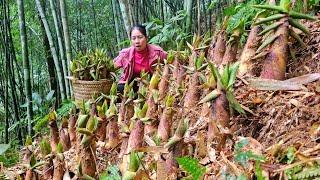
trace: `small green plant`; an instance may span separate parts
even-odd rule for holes
[[[16,148],[16,146],[18,143],[18,141],[12,141],[8,144],[0,144],[0,162],[2,162],[5,167],[9,167],[14,165],[19,162],[19,153]]]
[[[248,139],[245,138],[235,144],[235,156],[234,154],[235,161],[245,168],[248,166],[248,162],[249,160],[253,160],[255,163],[255,175],[257,179],[258,180],[264,180],[265,178],[262,173],[262,169],[260,164],[265,161],[265,157],[261,155],[258,155],[254,153],[250,150],[244,151],[243,148],[249,143]],[[243,178],[247,179],[245,175],[241,175],[245,177],[240,178],[240,176],[236,178],[239,179],[243,179]]]
[[[303,171],[296,174],[292,176],[292,179],[298,179],[296,180],[305,179],[315,179],[317,176],[319,179],[320,175],[320,167],[312,167],[308,168]]]
[[[187,173],[191,174],[192,177],[196,180],[197,180],[201,179],[204,174],[206,170],[203,166],[200,165],[198,160],[191,157],[178,157],[180,158],[176,158],[176,159],[178,163]]]
[[[298,173],[302,171],[303,167],[302,169],[302,165],[297,165],[299,166],[296,166],[292,168],[285,170],[285,173],[288,178],[289,179],[293,179],[293,176]]]
[[[48,119],[49,117],[49,112],[50,108],[48,106],[46,109],[46,113],[44,116],[42,113],[37,115],[34,120],[35,124],[33,128],[36,132],[44,132],[48,130],[47,126],[49,121]],[[67,100],[63,102],[61,107],[58,109],[57,110],[57,115],[58,119],[62,119],[61,118],[66,116],[70,113],[70,109],[75,108],[76,105],[74,101],[68,100]]]
[[[63,103],[62,101],[62,105],[61,107],[57,109],[57,114],[58,118],[64,117],[68,115],[69,115],[70,111],[70,109],[72,109],[76,107],[76,106],[75,102],[69,99],[65,100]]]
[[[266,158],[260,155],[254,154],[251,150],[245,151],[243,151],[243,148],[250,142],[246,138],[242,140],[235,145],[235,161],[239,163],[244,167],[246,167],[249,160],[259,161],[260,162],[264,162]]]
[[[102,180],[121,180],[121,175],[120,175],[118,167],[116,165],[112,165],[108,167],[107,170],[106,170],[100,175],[99,179]]]

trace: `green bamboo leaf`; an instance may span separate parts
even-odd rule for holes
[[[31,168],[32,167],[36,164],[36,158],[34,154],[32,153],[29,164]]]
[[[25,146],[33,145],[32,144],[32,138],[28,135],[26,138],[25,142]]]
[[[138,114],[138,118],[144,118],[146,114],[148,108],[148,104],[145,102],[141,110],[140,110]]]
[[[303,25],[301,24],[297,21],[293,19],[289,18],[289,24],[294,27],[299,29],[303,32],[308,35],[310,35],[310,33],[308,29],[309,28],[307,28]]]
[[[202,99],[200,101],[198,104],[202,104],[210,101],[218,97],[221,93],[219,90],[216,89],[214,90],[208,94]]]
[[[56,150],[57,153],[63,153],[63,146],[61,142],[60,141],[57,145]]]
[[[132,152],[131,151],[129,165],[128,170],[132,172],[136,172],[138,169],[140,165],[140,162],[138,157],[138,153]]]
[[[38,162],[31,167],[30,169],[32,169],[32,170],[36,168],[46,164],[48,162],[43,161],[39,161],[41,162]]]
[[[280,19],[286,16],[285,14],[274,14],[276,15],[272,15],[266,18],[259,18],[257,22],[254,23],[254,25],[258,25],[266,23],[272,21]]]
[[[291,10],[290,9],[291,4],[291,0],[281,0],[280,3],[280,7],[286,10],[287,11]]]
[[[313,20],[313,21],[317,20],[315,17],[305,14],[293,11],[290,11],[289,14],[289,16],[295,19],[302,19]]]
[[[221,80],[222,79],[220,74],[218,70],[212,62],[209,62],[209,65],[211,72],[214,76],[217,81],[217,82],[219,85],[219,86],[223,87]]]
[[[288,146],[286,155],[287,159],[287,164],[290,164],[295,160],[296,156],[296,151],[297,151],[295,147],[289,147]]]
[[[222,83],[225,90],[228,86],[229,78],[229,64],[228,64],[224,67],[222,77]]]
[[[227,91],[226,94],[228,101],[231,107],[237,111],[242,114],[245,114],[245,112],[242,108],[238,101],[236,99],[231,91]]]
[[[283,8],[279,6],[273,5],[253,5],[252,7],[261,9],[270,10],[278,11],[279,12],[286,13],[289,11],[287,11]]]
[[[275,23],[274,23],[267,27],[261,32],[258,34],[259,36],[263,35],[268,32],[277,28],[284,23],[280,22],[277,22]]]
[[[295,33],[292,29],[289,29],[289,33],[291,37],[292,37],[304,48],[306,48],[306,45],[303,41],[299,36],[299,35]]]
[[[265,40],[257,50],[256,53],[258,54],[259,53],[266,47],[270,44],[273,43],[273,40],[274,42],[279,35],[275,34],[275,35],[270,36],[272,37],[267,37],[269,38]]]
[[[232,65],[231,66],[229,71],[230,75],[229,73],[229,79],[228,83],[227,88],[228,89],[232,88],[234,83],[235,82],[237,73],[239,68],[240,62],[237,62]]]
[[[88,136],[94,135],[93,134],[93,133],[87,129],[85,128],[78,128],[76,129],[78,133],[87,135]]]

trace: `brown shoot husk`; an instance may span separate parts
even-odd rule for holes
[[[50,132],[50,143],[52,151],[55,152],[56,150],[56,148],[60,140],[59,136],[59,132],[56,120],[52,121],[49,122]]]
[[[156,104],[151,91],[150,93],[149,91],[149,96],[147,101],[148,107],[146,114],[146,118],[153,120],[159,119],[158,118],[158,108],[157,104]]]
[[[169,89],[169,85],[170,71],[169,66],[170,65],[166,64],[163,69],[163,73],[159,84],[159,99],[160,101],[164,99],[166,96]]]
[[[219,129],[219,127],[224,128],[229,128],[230,126],[229,122],[230,120],[229,109],[229,105],[225,92],[221,92],[221,95],[215,99],[212,103],[211,109],[212,111],[211,115],[212,115],[211,121],[213,121],[214,122],[209,122],[209,125],[213,125],[211,133],[209,135],[208,139],[212,139],[214,138],[216,139],[218,143],[218,148],[217,146],[218,151],[221,151],[223,147],[224,149],[226,139],[226,135],[220,132],[217,136],[213,137],[211,136],[214,135],[216,132],[216,128],[214,127],[215,123]]]
[[[37,175],[33,170],[29,169],[26,171],[25,180],[33,180],[38,178],[36,177]]]
[[[228,64],[232,63],[236,61],[236,57],[239,43],[239,37],[235,37],[235,40],[227,45],[225,53],[223,57],[223,59],[221,63],[224,64]]]
[[[82,172],[80,173],[88,175],[92,177],[95,177],[96,175],[96,159],[95,154],[91,146],[86,147],[82,146],[81,149],[80,157],[81,165]]]
[[[167,142],[170,136],[171,130],[172,120],[173,116],[173,112],[174,112],[172,108],[168,107],[166,107],[161,116],[158,128],[158,136],[161,138],[162,142]]]
[[[144,126],[142,121],[138,120],[135,124],[135,126],[133,130],[131,132],[128,140],[128,144],[126,152],[127,155],[129,153],[136,148],[141,147],[143,142],[144,130]]]
[[[71,144],[74,148],[76,145],[76,123],[77,119],[76,115],[72,114],[73,115],[70,115],[69,119],[68,128],[69,136],[71,143]]]
[[[60,136],[61,140],[60,142],[62,143],[63,149],[64,151],[68,151],[71,147],[71,143],[69,135],[68,130],[67,128],[64,128],[60,129]]]
[[[96,131],[96,135],[98,140],[104,142],[106,138],[107,126],[107,119],[105,118],[101,118],[98,123],[98,126]]]
[[[54,168],[53,179],[54,180],[59,180],[63,179],[63,178],[65,171],[65,167],[64,160],[60,160],[57,156],[53,161]]]
[[[265,59],[260,77],[266,79],[270,79],[281,80],[285,79],[286,66],[287,62],[288,54],[288,28],[289,24],[284,17],[281,21],[283,21],[283,24],[278,28],[276,32],[277,38],[272,44],[268,54]]]
[[[116,117],[112,117],[112,118],[108,124],[108,145],[107,143],[108,148],[114,149],[112,148],[114,148],[119,144],[120,140],[119,130],[117,122]]]
[[[223,30],[219,32],[217,40],[214,51],[213,60],[214,63],[218,65],[221,64],[222,60],[226,50],[226,34],[224,30]]]
[[[196,106],[198,101],[199,101],[200,95],[200,90],[199,85],[200,87],[199,74],[200,76],[199,72],[195,72],[191,75],[193,76],[190,78],[188,87],[185,98],[184,99],[184,107],[188,109],[189,109]]]
[[[241,77],[242,76],[248,73],[250,75],[252,75],[252,66],[253,62],[252,61],[252,57],[254,57],[257,49],[259,46],[261,39],[258,35],[262,28],[260,27],[262,26],[253,26],[250,32],[247,40],[240,57],[240,63],[238,73]]]
[[[44,167],[42,172],[43,172],[41,176],[42,179],[44,179],[48,180],[53,178],[54,168],[53,162],[52,158],[49,158],[47,161],[46,165]]]

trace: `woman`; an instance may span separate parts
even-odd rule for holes
[[[167,58],[167,54],[161,47],[147,43],[148,39],[145,27],[141,25],[136,25],[131,28],[130,33],[131,47],[121,50],[118,56],[114,59],[116,67],[123,68],[123,73],[120,78],[118,86],[118,92],[123,93],[124,85],[127,81],[128,82],[132,81],[135,77],[139,77],[141,71],[152,73],[153,71],[152,65],[156,63],[160,58],[160,62]]]

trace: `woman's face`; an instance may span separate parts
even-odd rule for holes
[[[147,44],[147,37],[142,34],[139,30],[135,29],[133,29],[131,33],[131,42],[132,44],[135,48],[135,50],[140,51],[144,50],[146,48]]]

